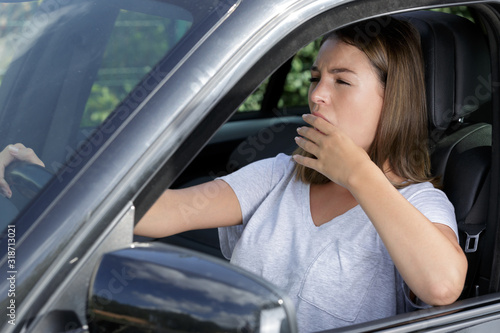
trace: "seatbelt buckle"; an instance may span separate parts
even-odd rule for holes
[[[479,233],[474,235],[470,235],[467,233],[466,232],[467,237],[465,243],[465,247],[464,249],[465,253],[473,253],[477,251],[479,240],[479,235],[481,232]],[[471,245],[472,242],[472,247]]]
[[[477,251],[479,242],[479,238],[480,234],[484,231],[485,227],[481,225],[460,225],[459,227],[466,235],[464,250],[465,253],[474,253]]]

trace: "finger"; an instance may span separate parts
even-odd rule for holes
[[[308,167],[317,171],[317,160],[312,158],[296,154],[292,156],[295,161],[300,164],[306,167]]]
[[[5,174],[5,170],[6,166],[10,164],[15,159],[9,152],[9,146],[8,146],[1,152],[0,153],[0,193],[4,195],[5,197],[10,191],[10,189],[7,183],[4,178]]]
[[[24,145],[20,144],[17,144],[13,145],[9,145],[8,150],[9,148],[9,153],[14,157],[19,160],[24,161],[35,164],[45,167],[44,163],[42,162],[31,148],[26,148]]]
[[[324,134],[315,129],[310,127],[304,126],[305,127],[301,127],[297,128],[297,133],[303,137],[317,144],[319,143],[322,137],[324,137]]]
[[[295,141],[298,146],[302,148],[306,151],[312,154],[317,157],[318,157],[317,154],[318,154],[320,149],[319,148],[315,143],[309,140],[305,139],[301,137],[295,137]]]
[[[12,194],[12,192],[8,184],[3,177],[0,180],[0,194],[8,198],[11,198]]]
[[[315,116],[311,114],[305,114],[302,116],[305,122],[311,125],[316,129],[323,133],[323,134],[327,134],[331,133],[331,128],[334,126],[326,120],[320,117]]]

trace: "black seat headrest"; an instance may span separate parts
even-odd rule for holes
[[[420,32],[425,68],[427,102],[430,128],[432,130],[445,131],[453,121],[457,121],[475,111],[483,104],[491,99],[489,52],[486,39],[479,26],[464,18],[455,15],[432,11],[421,11],[396,15],[394,16],[398,18],[407,20]]]

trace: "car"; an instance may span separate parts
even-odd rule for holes
[[[286,294],[265,280],[228,263],[220,253],[216,229],[192,231],[160,239],[133,236],[134,226],[166,188],[181,188],[219,177],[257,160],[293,150],[295,131],[307,106],[307,74],[322,35],[351,23],[376,18],[369,30],[360,32],[359,38],[369,38],[385,23],[386,15],[394,15],[413,24],[420,33],[424,56],[433,172],[454,205],[460,229],[460,241],[470,263],[464,292],[457,302],[336,329],[330,332],[492,332],[500,330],[500,149],[500,0],[419,0],[415,1],[351,0],[46,0],[40,1],[0,0],[0,147],[19,142],[33,149],[45,164],[45,168],[20,162],[10,164],[5,175],[14,192],[11,198],[0,197],[0,242],[1,254],[0,307],[5,314],[0,318],[0,330],[9,332],[298,332],[294,309]],[[213,193],[207,192],[186,209],[186,214],[203,206]]]

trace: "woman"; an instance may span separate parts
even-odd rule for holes
[[[434,188],[430,181],[423,69],[418,35],[407,23],[389,17],[383,20],[371,21],[343,29],[325,38],[311,72],[309,95],[310,114],[303,117],[312,127],[299,127],[296,141],[301,149],[292,157],[282,155],[252,164],[232,174],[209,183],[179,191],[167,191],[139,223],[134,231],[138,234],[157,237],[197,228],[230,226],[219,231],[223,253],[235,264],[261,275],[286,291],[295,302],[301,331],[321,330],[370,320],[404,312],[423,304],[440,305],[452,303],[461,293],[468,264],[458,242],[454,210],[444,193]],[[197,206],[191,201],[202,194],[206,205]],[[361,33],[373,37],[360,39]]]
[[[304,115],[304,119],[311,127],[299,127],[296,142],[300,148],[292,157],[281,154],[274,158],[256,162],[232,174],[201,185],[179,190],[167,190],[135,227],[135,234],[154,237],[162,237],[186,230],[219,227],[222,251],[233,263],[262,276],[286,291],[295,303],[300,331],[322,330],[389,316],[421,306],[450,304],[457,299],[463,287],[467,266],[465,257],[459,245],[453,207],[442,192],[433,187],[429,174],[423,70],[418,36],[408,24],[392,18],[347,27],[325,38],[311,72],[309,95],[310,114]]]

